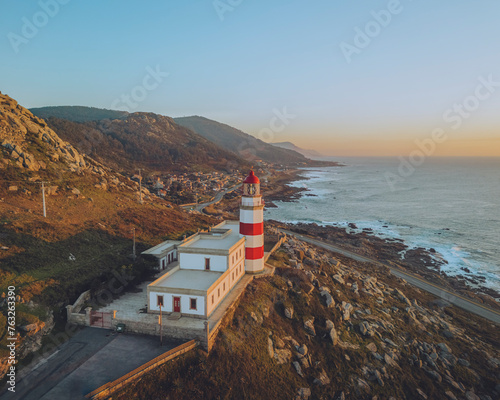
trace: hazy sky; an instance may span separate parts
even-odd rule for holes
[[[500,3],[496,0],[390,0],[335,0],[300,1],[272,0],[133,1],[129,0],[43,0],[2,2],[0,18],[0,90],[27,107],[54,105],[78,105],[154,112],[170,116],[200,115],[226,123],[265,140],[278,141],[290,140],[300,146],[335,155],[407,155],[419,148],[415,139],[428,144],[427,151],[433,155],[500,155]],[[442,130],[438,141],[431,135],[437,128]]]

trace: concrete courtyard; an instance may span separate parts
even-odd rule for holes
[[[160,338],[141,335],[129,335],[115,334],[106,329],[85,327],[44,360],[23,370],[24,377],[17,382],[15,395],[10,392],[1,394],[0,400],[54,400],[83,399],[85,395],[101,386],[122,376],[158,356],[179,345],[181,342],[164,342],[160,348]]]

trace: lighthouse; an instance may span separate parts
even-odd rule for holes
[[[245,271],[248,273],[258,273],[264,270],[264,236],[263,211],[264,205],[262,201],[262,197],[260,191],[260,179],[251,171],[243,182],[243,194],[241,199],[240,212],[240,234],[246,236],[245,253]]]

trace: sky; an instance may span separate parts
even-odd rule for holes
[[[199,115],[233,126],[266,141],[291,141],[300,147],[317,150],[326,155],[343,156],[408,156],[418,150],[429,156],[500,156],[500,54],[498,50],[500,2],[493,0],[355,0],[326,0],[306,1],[278,0],[152,0],[145,2],[126,0],[50,0],[9,2],[2,0],[0,19],[0,90],[28,108],[55,105],[82,105],[102,108],[153,112],[173,117]]]

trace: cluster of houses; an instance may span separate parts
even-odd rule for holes
[[[203,201],[213,197],[214,194],[239,182],[240,178],[239,170],[231,174],[220,172],[211,172],[207,173],[199,172],[191,172],[179,174],[174,174],[166,176],[156,176],[145,178],[143,176],[142,185],[151,192],[162,198],[168,198],[173,202],[177,198],[182,199],[189,195],[194,196],[194,201]],[[140,175],[133,175],[132,180],[139,182],[141,179]]]

